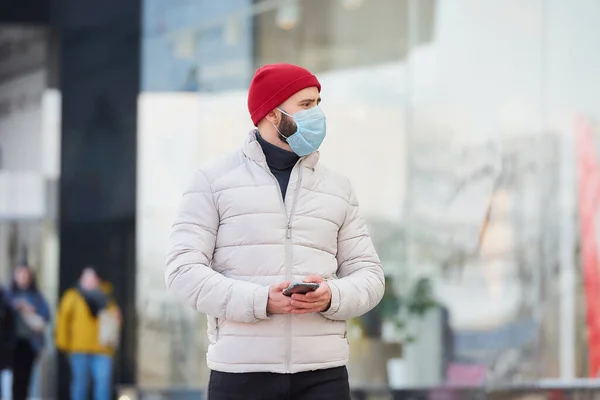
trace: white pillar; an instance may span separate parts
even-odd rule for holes
[[[560,156],[561,163],[560,170],[560,275],[559,293],[560,297],[559,320],[560,335],[559,339],[560,379],[573,379],[575,374],[575,325],[576,321],[575,310],[575,266],[574,253],[576,236],[575,231],[574,216],[576,193],[575,176],[574,138],[572,131],[567,131],[561,137]]]

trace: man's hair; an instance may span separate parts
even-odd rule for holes
[[[39,289],[37,283],[36,275],[33,269],[27,264],[19,264],[15,269],[21,268],[27,270],[30,276],[30,284],[28,290],[34,292],[39,292]],[[11,291],[16,291],[20,290],[13,276],[10,287]]]

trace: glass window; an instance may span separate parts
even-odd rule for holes
[[[407,0],[373,0],[369,1],[337,0],[294,0],[281,2],[280,6],[256,16],[255,39],[255,66],[285,61],[305,66],[311,71],[318,72],[367,65],[375,65],[386,62],[399,60],[407,55],[408,44],[406,32]]]
[[[151,354],[140,353],[140,382],[201,386],[207,381],[205,319],[181,310],[164,291],[162,249],[178,199],[196,166],[238,147],[251,126],[246,106],[247,86],[256,68],[269,63],[298,63],[316,73],[322,85],[323,109],[328,119],[328,136],[322,147],[322,162],[350,177],[384,266],[388,285],[384,300],[375,310],[349,323],[348,333],[351,345],[350,375],[352,384],[393,384],[425,387],[449,383],[469,385],[502,384],[568,375],[582,356],[574,348],[586,303],[566,278],[577,273],[578,236],[576,227],[575,154],[572,135],[574,115],[586,119],[596,133],[599,58],[594,54],[594,18],[600,6],[587,3],[458,0],[446,2],[431,0],[239,0],[203,13],[214,2],[194,2],[185,7],[152,0],[145,0],[152,29],[145,26],[145,62],[146,90],[140,97],[139,127],[138,262],[145,271],[138,276],[142,349],[170,343],[160,354],[176,363],[156,365]],[[574,304],[572,316],[564,311]],[[176,364],[186,353],[185,363]],[[577,343],[585,349],[586,339]]]

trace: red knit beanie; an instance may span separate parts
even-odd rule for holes
[[[316,77],[307,70],[299,66],[288,64],[270,64],[262,67],[257,70],[251,83],[249,88],[248,99],[248,108],[253,122],[255,126],[270,112],[284,102],[294,94],[303,89],[310,87],[317,87],[320,93],[321,86]]]

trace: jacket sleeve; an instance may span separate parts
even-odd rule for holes
[[[46,300],[40,292],[38,295],[38,303],[37,307],[36,312],[39,315],[47,322],[49,322],[51,318],[51,315],[49,306]]]
[[[266,312],[269,287],[225,277],[211,268],[220,220],[209,181],[200,169],[196,174],[192,183],[184,195],[174,221],[170,237],[165,276],[168,290],[184,302],[198,311],[214,317],[231,321],[249,323],[268,318]]]
[[[332,294],[330,308],[321,314],[332,320],[348,320],[360,316],[374,308],[381,301],[385,289],[384,276],[380,261],[376,252],[364,221],[360,215],[358,202],[354,191],[351,187],[350,199],[346,217],[338,233],[338,247],[337,258],[338,264],[337,279],[328,281]]]
[[[55,343],[57,348],[61,351],[66,352],[70,350],[71,341],[70,332],[70,327],[72,315],[73,297],[70,292],[66,292],[61,299],[56,316],[55,337]]]

